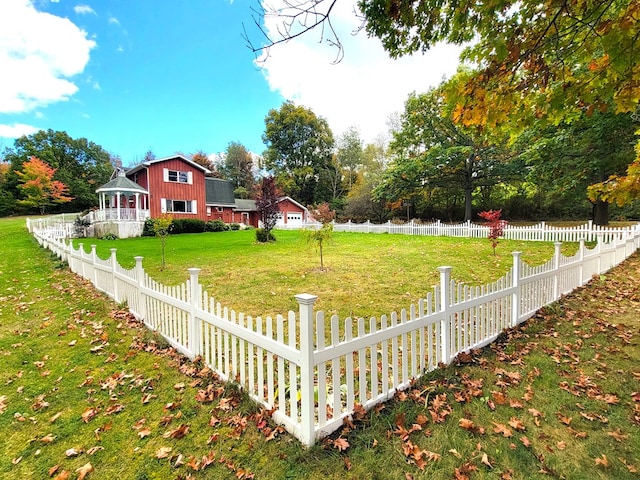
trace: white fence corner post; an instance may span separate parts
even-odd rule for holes
[[[113,288],[113,298],[116,303],[120,303],[121,299],[119,298],[118,285],[116,274],[117,259],[116,256],[117,248],[111,248],[110,250],[111,254],[110,259],[110,264],[112,280]]]
[[[520,305],[521,301],[520,288],[520,260],[521,252],[515,251],[511,253],[513,257],[512,278],[512,288],[513,286],[512,304],[511,327],[514,327],[518,325],[520,316]]]
[[[189,318],[189,343],[188,348],[191,352],[194,358],[201,354],[201,338],[197,312],[201,307],[201,292],[198,277],[201,270],[200,268],[189,268],[188,271],[190,275],[190,302],[191,306]]]
[[[143,292],[143,288],[145,283],[144,280],[145,273],[142,265],[143,257],[141,256],[135,256],[134,259],[136,263],[135,266],[135,275],[137,282],[137,307],[138,311],[133,314],[137,314],[138,319],[142,320],[145,323],[147,315],[146,306],[146,301],[145,296]]]
[[[306,446],[311,446],[315,441],[315,400],[314,391],[315,381],[314,350],[314,334],[313,307],[318,297],[310,294],[299,294],[294,296],[299,305],[300,337],[300,365],[301,387],[301,429],[302,443]]]
[[[451,320],[449,312],[451,295],[450,282],[452,266],[442,266],[438,268],[440,275],[440,308],[443,313],[443,317],[440,324],[440,336],[441,358],[441,362],[445,364],[449,364],[451,359]]]

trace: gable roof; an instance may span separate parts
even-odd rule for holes
[[[126,171],[128,175],[136,172],[144,167],[147,167],[154,164],[159,163],[165,162],[171,160],[178,159],[189,165],[194,168],[199,170],[206,174],[212,173],[208,169],[190,160],[182,155],[178,155],[180,154],[166,157],[145,161],[134,167]]]
[[[229,181],[217,178],[206,177],[205,180],[206,204],[213,206],[222,206],[235,207],[236,203],[234,197],[233,186],[231,182]]]
[[[138,184],[132,181],[124,176],[124,172],[120,171],[116,177],[97,189],[96,188],[96,193],[105,192],[115,192],[142,193],[146,194],[148,191]]]
[[[237,211],[243,211],[248,212],[257,211],[256,203],[255,200],[247,199],[235,199],[236,208],[234,209]]]
[[[308,212],[308,208],[307,208],[301,204],[290,197],[289,196],[285,196],[279,198],[276,203],[280,203],[286,200],[288,200],[295,205],[301,208],[303,211]]]

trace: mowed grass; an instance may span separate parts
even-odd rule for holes
[[[180,358],[88,284],[79,280],[26,233],[23,219],[0,220],[0,478],[71,478],[102,479],[245,479],[346,479],[534,479],[538,478],[599,479],[637,479],[640,464],[640,344],[638,339],[640,311],[640,259],[636,256],[505,335],[493,346],[459,359],[458,364],[433,372],[380,408],[361,416],[309,450],[281,431],[241,393],[216,381],[203,367]],[[211,401],[202,397],[201,391],[217,392]],[[127,242],[116,241],[120,253]]]
[[[551,243],[500,241],[495,256],[488,240],[379,234],[334,233],[332,240],[324,248],[324,270],[320,269],[319,251],[298,231],[276,231],[277,242],[262,244],[255,242],[255,230],[169,236],[166,245],[166,268],[161,272],[161,249],[159,239],[152,237],[114,240],[82,239],[84,251],[88,252],[95,243],[99,258],[108,258],[111,248],[116,248],[118,263],[127,268],[133,268],[135,256],[144,256],[143,266],[152,278],[168,286],[184,282],[188,277],[187,268],[201,267],[200,280],[206,291],[224,306],[252,316],[281,314],[298,307],[293,296],[301,292],[319,296],[315,308],[330,314],[337,313],[341,318],[378,316],[406,308],[425,296],[439,280],[438,266],[453,266],[452,277],[475,286],[499,279],[512,267],[512,251],[521,251],[523,260],[534,266],[551,259],[554,249]],[[564,246],[563,252],[568,255],[576,252],[576,244]]]

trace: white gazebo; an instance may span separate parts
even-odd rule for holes
[[[96,236],[103,236],[110,233],[122,238],[126,238],[141,235],[145,220],[149,217],[149,195],[147,190],[140,185],[127,178],[121,169],[115,178],[96,190],[99,198],[99,209],[93,213],[93,222]]]

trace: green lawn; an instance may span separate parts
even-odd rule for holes
[[[98,257],[107,258],[111,248],[116,248],[119,264],[132,269],[135,255],[144,256],[143,265],[152,278],[169,286],[186,281],[189,267],[201,267],[200,280],[206,290],[225,306],[253,316],[281,313],[298,308],[293,297],[300,292],[319,296],[316,308],[343,318],[350,316],[375,317],[405,308],[427,294],[439,280],[437,267],[445,265],[453,266],[453,278],[476,286],[496,280],[512,268],[512,251],[522,251],[524,260],[534,265],[546,262],[553,255],[553,244],[501,240],[494,257],[489,240],[377,234],[334,233],[333,239],[324,249],[326,270],[320,270],[319,254],[299,231],[276,231],[277,241],[269,244],[256,243],[254,230],[174,235],[167,239],[166,254],[167,267],[161,272],[161,242],[154,237],[115,240],[83,239],[84,249],[89,253],[91,244],[97,244]],[[576,244],[566,246],[565,253],[575,253]]]
[[[460,359],[461,363],[433,373],[374,412],[363,414],[328,439],[307,450],[277,428],[240,393],[217,382],[200,364],[192,364],[176,355],[85,282],[79,280],[26,233],[23,219],[2,219],[0,227],[0,478],[173,479],[298,479],[534,479],[538,478],[597,479],[637,479],[640,466],[640,291],[640,260],[637,256],[503,336],[494,346]],[[256,246],[248,236],[227,233],[240,250],[258,252],[250,266],[254,268],[286,251],[286,244],[297,246],[300,255],[315,261],[315,252],[292,233],[280,232],[277,244]],[[499,276],[510,263],[511,246],[504,242],[498,248],[504,255],[479,257],[484,267],[460,260],[453,272],[467,268],[468,282],[483,271]],[[168,281],[186,278],[194,243],[171,237],[170,269],[162,273]],[[417,240],[380,235],[361,240],[360,250],[367,251],[367,243],[377,248],[373,260],[393,255],[392,265],[400,264],[399,249]],[[217,272],[229,268],[218,244],[205,244],[212,237],[196,237],[198,266]],[[157,239],[113,242],[123,259],[142,253],[138,245],[148,242],[147,269],[158,268]],[[306,277],[325,279],[342,269],[341,237],[327,250],[330,272],[314,272],[317,261],[302,268]],[[467,241],[449,239],[440,244],[440,251],[480,251],[483,241],[467,248]],[[416,246],[426,257],[439,256],[437,243]],[[339,289],[354,292],[363,283],[361,274]],[[442,262],[420,263],[425,272],[442,263],[454,264],[455,253]],[[423,284],[431,285],[435,278],[411,269]],[[534,262],[546,260],[542,253]],[[393,305],[381,304],[387,312]],[[218,286],[226,276],[219,274]]]

